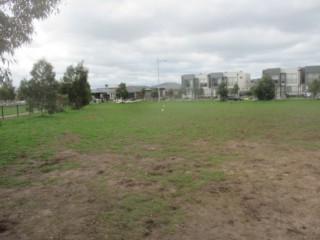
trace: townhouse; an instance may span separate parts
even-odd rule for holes
[[[284,68],[272,68],[266,69],[262,71],[262,75],[270,75],[273,80],[276,86],[276,97],[280,98],[288,96],[292,96],[305,95],[308,91],[308,87],[312,82],[314,80],[320,78],[320,66],[304,66],[306,67]]]
[[[239,88],[238,96],[245,93],[249,91],[251,86],[250,79],[250,74],[240,71],[238,72],[217,72],[206,74],[187,74],[181,76],[181,83],[182,87],[186,89],[185,98],[196,98],[200,96],[203,97],[217,97],[217,89],[219,84],[223,82],[227,84],[227,88],[230,89],[234,88],[235,84],[238,84]]]

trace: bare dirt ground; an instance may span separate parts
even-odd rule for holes
[[[241,141],[231,141],[225,147],[225,151],[232,152],[245,152],[247,155],[220,164],[219,168],[224,170],[228,176],[226,180],[215,182],[193,194],[192,201],[186,201],[182,198],[178,199],[174,207],[182,210],[186,215],[185,222],[174,226],[174,231],[165,233],[156,227],[152,220],[146,220],[146,229],[148,234],[143,235],[143,239],[216,239],[282,239],[299,240],[303,239],[316,240],[320,239],[320,150],[312,150],[290,149],[274,146],[269,143],[256,143]],[[155,181],[139,181],[126,176],[126,172],[114,167],[114,163],[120,164],[127,162],[127,156],[121,156],[109,153],[95,155],[81,154],[71,149],[63,149],[53,158],[52,166],[67,162],[77,162],[81,166],[68,169],[43,172],[43,168],[39,162],[28,160],[28,166],[12,166],[1,170],[1,176],[11,176],[15,174],[17,178],[30,181],[29,185],[17,187],[0,187],[0,239],[14,240],[19,239],[112,239],[108,234],[108,225],[97,217],[107,206],[111,206],[116,199],[111,200],[109,193],[104,189],[119,189],[123,191],[161,191],[161,186]],[[135,167],[148,169],[153,168],[166,174],[168,162],[148,164],[141,158],[134,156]],[[183,159],[173,159],[169,161],[183,161]],[[121,194],[112,197],[121,199]],[[18,169],[20,174],[16,174]],[[116,239],[126,239],[120,237]]]

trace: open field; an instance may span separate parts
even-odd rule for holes
[[[35,114],[19,118],[2,120],[0,127],[0,239],[145,239],[291,239],[320,239],[320,101],[291,100],[266,102],[183,102],[112,104],[96,104],[77,111],[68,111],[51,116]]]

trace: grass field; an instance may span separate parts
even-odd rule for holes
[[[19,118],[2,120],[0,128],[0,172],[0,207],[3,213],[0,217],[0,234],[7,239],[145,239],[212,239],[212,234],[218,239],[257,239],[261,236],[272,239],[317,239],[320,235],[319,213],[320,176],[319,172],[320,152],[320,101],[304,100],[257,102],[146,102],[127,104],[96,104],[77,111],[70,110],[51,116],[36,114]],[[295,213],[289,208],[298,209]]]

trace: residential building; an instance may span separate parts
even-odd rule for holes
[[[179,96],[179,91],[181,88],[181,84],[173,82],[166,82],[158,85],[152,86],[151,89],[159,89],[160,93],[160,97],[161,99],[166,98],[170,98],[170,91],[172,91],[173,96],[171,97],[176,98]]]
[[[228,89],[233,89],[235,84],[238,84],[239,88],[238,95],[249,91],[251,86],[250,81],[250,74],[244,73],[241,71],[239,72],[217,72],[206,74],[192,74],[182,75],[181,78],[182,87],[184,87],[187,91],[185,95],[186,98],[196,98],[200,88],[200,96],[205,97],[217,97],[217,91],[218,85],[224,82],[227,84]]]
[[[118,87],[118,85],[106,85],[106,87],[104,88],[91,89],[91,93],[94,98],[95,99],[99,99],[116,100],[116,90]],[[145,91],[145,95],[144,98],[148,98],[147,99],[151,98],[151,88],[146,86],[127,86],[127,90],[129,94],[129,99],[137,99],[142,98],[142,90],[144,87]]]
[[[273,80],[276,86],[276,97],[280,98],[292,95],[292,96],[303,95],[307,92],[308,88],[312,81],[320,77],[320,66],[305,66],[307,67],[284,68],[275,68],[267,69],[263,70],[262,75],[269,75]]]

